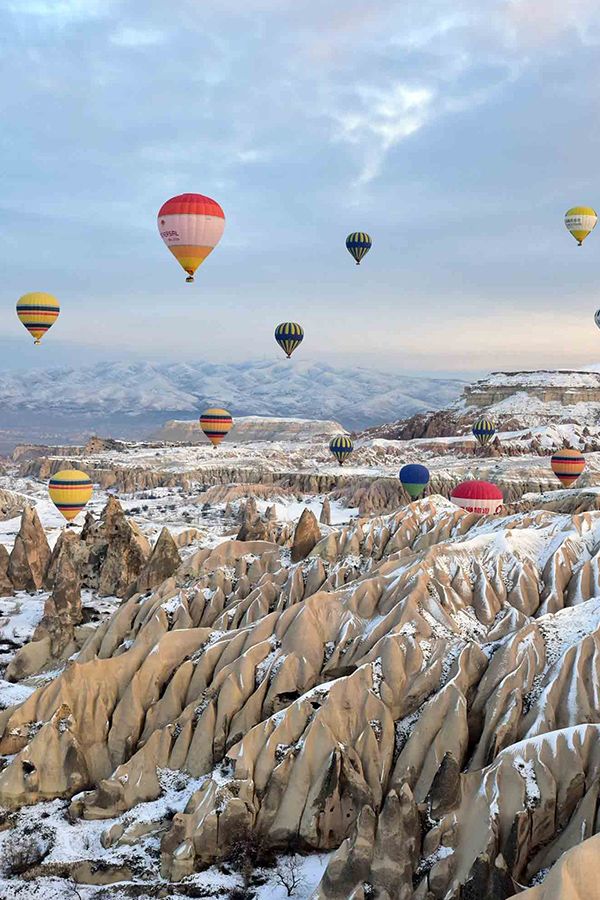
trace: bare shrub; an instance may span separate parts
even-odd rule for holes
[[[0,868],[3,874],[9,877],[14,876],[18,877],[24,874],[34,867],[40,864],[48,854],[50,848],[48,843],[37,836],[13,832],[4,842],[2,848],[2,856],[0,860]]]
[[[259,867],[272,868],[276,862],[276,857],[274,852],[261,834],[249,832],[239,833],[233,844],[227,860],[242,877],[244,886],[247,888],[252,882],[255,869]]]
[[[303,884],[299,860],[296,854],[282,858],[278,861],[275,873],[275,878],[286,890],[288,898],[294,896],[296,892]]]

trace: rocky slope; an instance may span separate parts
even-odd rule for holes
[[[469,435],[474,420],[481,415],[489,416],[500,430],[509,431],[563,423],[579,425],[581,429],[590,428],[595,438],[595,450],[599,444],[598,429],[600,422],[600,372],[549,370],[519,372],[496,372],[463,388],[462,395],[447,407],[440,410],[417,413],[409,418],[404,417],[390,424],[376,425],[364,432],[364,437],[407,440],[417,438],[444,437],[454,435]]]
[[[294,543],[306,557],[293,564],[286,546],[264,541],[231,541],[193,555],[157,588],[136,593],[94,631],[61,675],[0,715],[0,750],[6,761],[0,776],[0,802],[8,811],[45,802],[67,803],[74,836],[99,825],[100,843],[80,841],[67,862],[55,848],[39,866],[70,873],[81,882],[146,880],[148,892],[160,882],[144,848],[159,846],[161,876],[173,885],[214,863],[233,857],[244,834],[258,836],[265,847],[333,852],[314,897],[332,900],[363,897],[447,900],[469,897],[508,898],[543,872],[565,851],[596,831],[600,771],[600,710],[597,693],[600,623],[600,513],[594,508],[572,514],[539,509],[491,519],[469,514],[434,496],[387,515],[331,530],[309,542],[316,523],[306,522]],[[146,862],[138,875],[131,847]],[[12,818],[18,837],[24,819]]]

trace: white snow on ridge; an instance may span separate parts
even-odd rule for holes
[[[340,421],[347,427],[356,428],[442,407],[457,397],[465,383],[458,380],[408,376],[362,368],[340,369],[321,363],[267,360],[232,364],[154,364],[147,362],[98,364],[94,366],[35,371],[36,392],[33,396],[27,387],[31,380],[24,374],[3,373],[0,383],[0,407],[6,411],[37,411],[49,417],[55,411],[87,421],[95,414],[138,416],[164,411],[194,413],[209,405],[225,406],[234,414],[329,419]]]
[[[514,383],[520,386],[536,387],[583,388],[600,388],[600,372],[590,371],[558,370],[533,370],[531,371],[503,372],[493,372],[488,376],[476,382],[474,386],[484,388],[496,386],[509,386]]]

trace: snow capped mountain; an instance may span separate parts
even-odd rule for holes
[[[235,415],[285,416],[337,420],[350,429],[443,407],[460,395],[463,385],[462,381],[412,377],[364,369],[339,369],[320,363],[258,362],[236,364],[188,363],[161,364],[143,363],[113,363],[81,368],[62,368],[16,376],[6,373],[0,380],[0,428],[11,427],[18,412],[20,421],[77,420],[79,427],[112,421],[135,420],[139,427],[152,425],[183,413],[194,416],[205,406],[213,404],[224,405]]]

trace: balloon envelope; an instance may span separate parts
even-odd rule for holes
[[[191,193],[187,193],[172,198],[163,204],[158,214],[158,228],[163,241],[176,258],[188,276],[187,281],[193,281],[196,270],[213,250],[221,238],[225,225],[225,218],[223,210],[217,202],[207,196]]]
[[[594,319],[597,326],[598,327],[600,328],[600,309],[598,310],[597,310],[594,316]]]
[[[298,323],[286,322],[278,325],[275,330],[275,339],[279,345],[284,351],[289,359],[293,353],[304,339],[304,333],[303,329]]]
[[[424,466],[420,464],[407,464],[400,469],[399,476],[402,485],[412,499],[416,499],[422,495],[430,479],[430,474],[428,469]]]
[[[346,247],[355,260],[358,266],[372,245],[372,241],[369,235],[363,232],[356,232],[348,235],[346,242]]]
[[[489,482],[483,481],[468,480],[458,485],[451,493],[451,500],[458,506],[470,512],[486,514],[495,514],[503,504],[503,495],[501,490],[495,485]]]
[[[577,241],[580,246],[596,225],[598,216],[592,207],[578,206],[568,210],[565,215],[565,226]]]
[[[199,419],[202,430],[209,440],[215,447],[219,445],[226,435],[231,429],[233,425],[233,420],[231,415],[227,410],[220,408],[209,408],[203,413]]]
[[[472,433],[481,446],[484,446],[489,443],[495,434],[495,428],[493,422],[489,419],[481,416],[474,424],[472,428]]]
[[[24,295],[18,300],[16,310],[19,319],[35,340],[35,344],[39,344],[42,338],[58,318],[60,311],[59,301],[52,295],[42,292],[33,292]]]
[[[569,487],[576,481],[583,471],[585,467],[585,458],[579,451],[572,449],[563,449],[555,453],[552,457],[551,462],[551,466],[554,473],[565,487]]]
[[[50,498],[56,507],[68,521],[73,520],[86,505],[93,495],[93,486],[90,477],[84,472],[74,469],[60,471],[50,478],[48,486]]]
[[[344,435],[338,435],[331,440],[329,446],[330,451],[337,459],[340,465],[343,465],[344,461],[352,453],[354,448],[351,439]]]

